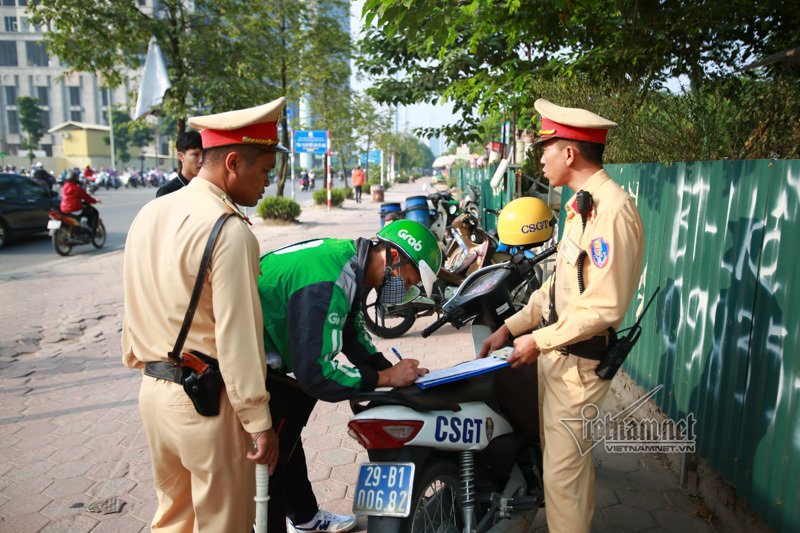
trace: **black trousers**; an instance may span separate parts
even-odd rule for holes
[[[362,186],[360,185],[356,185],[355,187],[354,185],[355,191],[355,199],[357,203],[360,203],[362,195]]]
[[[305,454],[301,444],[298,444],[288,462],[278,465],[274,473],[269,479],[268,529],[269,533],[286,533],[286,517],[290,518],[294,524],[301,524],[312,520],[318,511],[318,504],[308,477]]]
[[[86,216],[88,220],[88,224],[92,231],[95,231],[97,227],[97,222],[99,218],[99,214],[98,210],[91,205],[85,204],[82,212],[80,216]]]

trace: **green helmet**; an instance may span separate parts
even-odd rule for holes
[[[411,220],[404,219],[391,222],[382,228],[377,235],[378,240],[390,243],[399,249],[412,262],[419,272],[427,295],[431,295],[432,287],[442,263],[442,256],[437,239],[431,231],[421,223]]]

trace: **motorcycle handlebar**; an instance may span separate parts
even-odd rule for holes
[[[422,332],[422,337],[426,338],[446,324],[450,321],[450,314],[445,313],[432,324],[424,329]]]

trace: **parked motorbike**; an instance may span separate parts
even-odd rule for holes
[[[469,192],[466,191],[460,203],[461,210],[472,215],[478,222],[479,225],[482,219],[480,205],[480,191],[476,186],[469,184]]]
[[[461,212],[460,206],[458,201],[454,199],[450,192],[442,191],[428,195],[427,198],[430,206],[431,224],[429,228],[441,243],[446,243],[449,239],[449,235],[446,230],[452,226],[453,221]]]
[[[383,338],[393,338],[401,336],[411,328],[418,317],[429,316],[434,313],[441,314],[442,304],[454,294],[456,289],[468,276],[486,265],[505,262],[511,257],[508,253],[496,254],[499,241],[481,227],[472,212],[464,212],[455,219],[447,232],[450,236],[444,255],[444,264],[438,275],[431,294],[426,297],[420,295],[417,288],[401,305],[388,305],[379,303],[376,290],[365,291],[363,304],[366,327],[373,333]]]
[[[512,519],[525,512],[539,508],[543,502],[542,463],[535,406],[538,397],[535,365],[518,369],[507,368],[423,390],[415,386],[387,391],[362,392],[350,399],[354,415],[349,424],[350,434],[368,450],[369,462],[361,465],[354,494],[354,512],[367,515],[369,533],[446,531],[472,533],[486,532],[499,520]],[[459,327],[472,322],[476,353],[487,333],[496,329],[515,311],[513,294],[520,281],[526,279],[537,263],[554,253],[554,247],[532,260],[525,260],[521,254],[503,265],[492,265],[470,275],[444,307],[443,316],[424,331],[425,337],[448,322]]]
[[[89,226],[86,217],[75,217],[57,210],[50,210],[47,227],[55,252],[62,256],[68,256],[75,245],[91,244],[97,249],[102,248],[106,241],[106,230],[102,221],[98,215],[97,226],[93,232]]]

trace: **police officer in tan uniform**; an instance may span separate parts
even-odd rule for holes
[[[278,443],[269,412],[261,309],[257,289],[259,270],[259,245],[237,205],[255,206],[269,182],[269,174],[276,164],[276,151],[288,151],[278,143],[277,120],[286,100],[282,98],[263,106],[189,119],[190,125],[201,132],[204,149],[203,164],[197,177],[179,191],[153,200],[141,209],[129,231],[124,258],[124,321],[122,335],[123,362],[127,367],[145,370],[138,400],[151,455],[159,505],[151,525],[153,531],[178,532],[249,532],[254,521],[255,463],[270,465],[271,472],[277,463]],[[216,220],[225,212],[237,215],[226,220],[217,241],[194,318],[182,351],[196,350],[217,360],[224,381],[219,415],[200,416],[187,395],[166,355],[172,350],[186,312],[207,239]]]
[[[512,368],[538,362],[539,388],[544,454],[544,483],[548,530],[555,533],[580,533],[589,531],[594,509],[594,471],[591,459],[591,436],[582,434],[582,416],[593,416],[591,405],[600,406],[612,382],[598,378],[595,372],[608,344],[609,327],[619,328],[637,287],[642,267],[644,236],[642,221],[633,199],[615,183],[602,167],[602,156],[608,130],[617,124],[585,110],[561,107],[539,98],[534,105],[542,118],[541,139],[543,172],[554,186],[567,186],[577,194],[567,203],[566,223],[558,251],[555,273],[532,296],[527,306],[513,316],[483,343],[482,356],[513,339],[514,350],[509,358]]]

